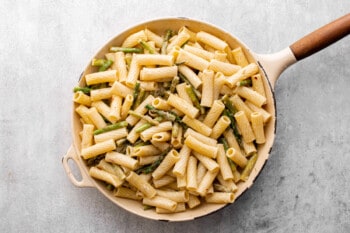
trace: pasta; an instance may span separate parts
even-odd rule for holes
[[[103,56],[113,63],[104,71],[94,71],[83,75],[83,86],[74,88],[75,111],[81,122],[80,154],[89,168],[89,175],[108,187],[116,198],[128,198],[153,208],[156,213],[161,214],[182,212],[188,209],[199,208],[204,203],[226,204],[235,201],[235,194],[242,183],[248,179],[258,157],[259,146],[265,143],[265,126],[272,117],[268,110],[263,77],[257,64],[251,62],[241,47],[233,47],[219,37],[195,28],[188,28],[183,26],[174,34],[161,35],[148,28],[134,32],[117,46],[123,50],[112,50]]]

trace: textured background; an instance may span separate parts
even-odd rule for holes
[[[147,220],[131,214],[114,205],[93,188],[80,189],[71,184],[62,168],[61,159],[72,142],[71,129],[71,107],[72,89],[84,67],[103,44],[121,31],[141,21],[168,16],[182,16],[203,20],[223,28],[242,40],[254,51],[261,53],[275,52],[289,45],[307,33],[350,11],[350,0],[246,1],[227,0],[223,1],[172,1],[168,0],[150,1],[125,0],[117,1],[16,1],[2,0],[0,10],[0,200],[0,232],[223,232],[350,232],[350,54],[350,36],[288,69],[280,77],[275,89],[278,117],[276,140],[269,160],[253,187],[232,205],[214,214],[194,221],[181,223],[169,223]]]

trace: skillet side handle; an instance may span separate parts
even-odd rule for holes
[[[301,60],[317,52],[348,35],[350,32],[350,13],[324,26],[309,34],[292,44],[290,47],[297,61]]]
[[[73,145],[71,145],[67,152],[67,154],[63,156],[62,161],[63,166],[66,173],[68,177],[73,184],[78,187],[95,187],[93,183],[90,181],[90,177],[84,172],[80,164],[76,153]],[[75,176],[74,176],[68,163],[69,160],[72,160],[79,169],[82,178],[81,180],[77,180]]]

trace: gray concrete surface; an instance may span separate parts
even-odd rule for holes
[[[194,221],[179,223],[168,223],[147,220],[129,213],[114,205],[93,188],[80,189],[71,184],[62,168],[61,159],[72,142],[71,129],[71,91],[84,67],[97,50],[108,40],[131,25],[150,19],[169,16],[183,16],[203,20],[223,28],[237,36],[255,51],[262,53],[276,52],[292,43],[307,33],[350,11],[350,0],[246,1],[227,0],[223,1],[168,1],[123,0],[119,1],[16,1],[2,0],[0,10],[0,211],[0,232],[193,232],[350,232],[350,36],[324,50],[296,64],[284,72],[278,81],[275,90],[278,113],[277,135],[270,159],[253,187],[232,205],[214,214]]]

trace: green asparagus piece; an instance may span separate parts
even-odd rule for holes
[[[221,137],[220,139],[219,137],[219,142],[223,144],[225,152],[226,151],[227,151],[229,147],[227,140],[223,137]],[[237,168],[235,163],[229,158],[227,157],[228,162],[232,171],[232,172],[236,171]]]
[[[250,78],[248,79],[243,80],[238,83],[238,86],[252,86],[252,81]]]
[[[256,154],[255,152],[250,158],[248,161],[248,162],[241,174],[240,179],[243,181],[247,181],[247,179],[248,179],[251,172],[257,160],[258,156],[257,152]]]
[[[99,72],[104,71],[106,71],[113,63],[113,61],[111,60],[107,60],[101,67],[100,65]]]
[[[152,126],[151,124],[147,122],[148,123],[145,123],[136,129],[135,130],[136,133],[140,133],[149,128]]]
[[[178,76],[180,79],[181,80],[186,83],[186,84],[191,86],[192,87],[194,92],[199,100],[200,97],[201,99],[201,93],[197,90],[195,89],[191,82],[190,83],[186,76],[179,72],[178,71]]]
[[[231,122],[231,128],[233,129],[233,133],[235,137],[239,144],[241,144],[241,135],[240,135],[236,126],[234,116],[229,110],[225,108],[223,112],[224,115],[228,116]]]
[[[148,174],[154,171],[161,163],[166,155],[171,149],[171,147],[169,147],[169,148],[162,152],[160,155],[159,159],[152,163],[152,164],[144,166],[140,168],[135,171],[137,174],[144,173],[144,174]]]
[[[152,125],[159,125],[159,121],[155,120],[148,116],[144,115],[142,115],[134,111],[130,110],[129,110],[128,114],[129,112],[129,114],[144,120],[151,124]]]
[[[227,141],[224,137],[220,137],[219,140],[220,143],[222,143],[224,148],[225,152],[228,150],[229,146]]]
[[[143,50],[139,48],[135,48],[121,47],[111,47],[110,50],[112,52],[117,52],[132,53],[142,53],[143,51]]]
[[[146,93],[144,89],[140,89],[139,93],[133,107],[135,109],[140,105],[145,98],[146,97]]]
[[[109,125],[104,128],[95,130],[94,133],[94,135],[96,135],[107,132],[113,130],[114,130],[125,127],[129,124],[125,121],[122,121],[111,125]]]
[[[106,62],[108,61],[104,59],[98,59],[94,58],[92,61],[92,64],[90,65],[95,66],[101,66]]]
[[[155,54],[156,52],[152,46],[150,44],[143,40],[139,40],[139,44],[146,50],[149,51],[150,54]]]
[[[200,105],[199,100],[196,95],[194,91],[194,88],[192,86],[188,85],[187,85],[185,89],[190,98],[193,103],[195,107],[201,111],[201,114],[204,114],[205,113],[205,109]]]
[[[173,93],[174,93],[175,89],[176,89],[176,85],[179,83],[180,79],[178,76],[175,76],[172,80],[170,87],[170,92]]]
[[[172,36],[173,35],[173,31],[169,29],[166,31],[166,35],[165,35],[161,49],[161,54],[165,54],[168,52],[166,52],[169,40]]]
[[[224,95],[222,98],[222,101],[227,109],[232,113],[233,116],[237,111],[233,105],[231,100],[229,99],[228,95]]]
[[[87,87],[74,87],[73,92],[76,92],[81,91],[86,94],[90,94],[91,88]]]
[[[146,108],[151,111],[151,112],[163,117],[167,120],[174,121],[172,122],[176,121],[181,122],[181,118],[175,113],[170,111],[165,111],[157,109],[152,106],[148,104],[144,107]]]
[[[133,104],[132,108],[135,109],[135,107],[134,107],[140,92],[140,83],[138,82],[137,81],[134,87],[133,94]]]

